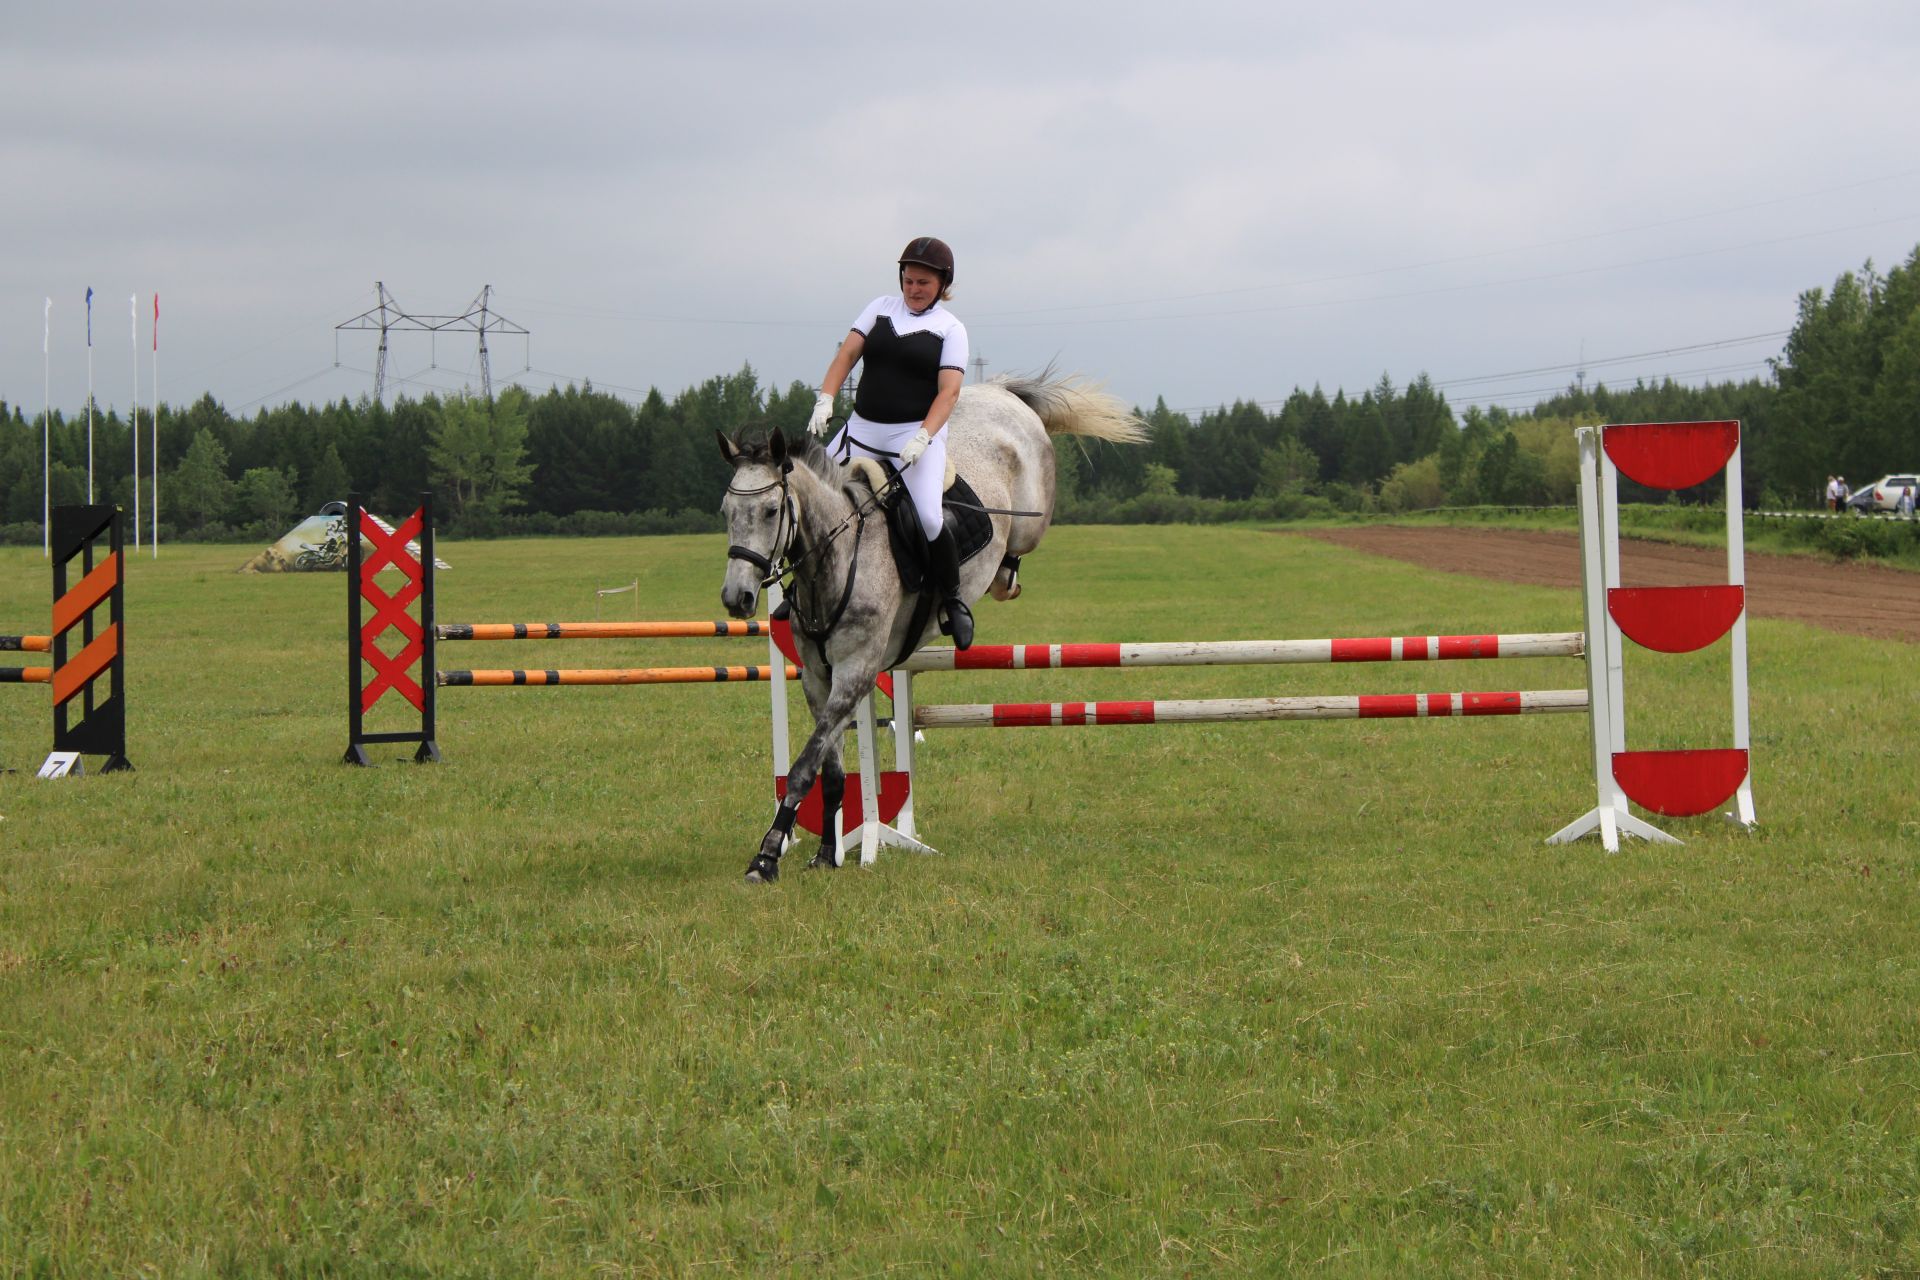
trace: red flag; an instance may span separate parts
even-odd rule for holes
[[[158,295],[156,292],[153,296],[153,350],[157,353],[158,341],[159,303]]]

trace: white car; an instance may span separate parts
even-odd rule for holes
[[[1887,475],[1867,485],[1856,488],[1849,497],[1847,504],[1849,509],[1862,512],[1894,512],[1897,508],[1903,487],[1913,487],[1916,504],[1920,506],[1920,475],[1907,473]]]

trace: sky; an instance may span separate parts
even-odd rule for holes
[[[1885,272],[1920,247],[1920,7],[1907,0],[1299,5],[1278,0],[934,5],[592,2],[99,3],[17,6],[0,49],[0,171],[12,177],[0,209],[0,397],[27,412],[83,410],[89,379],[103,408],[161,399],[177,405],[210,393],[234,413],[371,394],[378,335],[336,329],[378,305],[377,281],[409,315],[458,316],[489,286],[491,313],[530,333],[489,337],[493,388],[587,382],[626,398],[678,391],[749,365],[766,384],[815,384],[863,304],[895,288],[895,258],[913,236],[942,236],[958,259],[952,303],[987,374],[1055,369],[1087,374],[1133,404],[1189,410],[1429,376],[1452,403],[1525,407],[1577,380],[1715,382],[1768,375],[1804,293],[1870,261]],[[387,392],[416,396],[480,386],[474,335],[390,334]],[[159,360],[152,353],[152,295],[160,297]]]

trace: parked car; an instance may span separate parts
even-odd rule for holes
[[[1865,513],[1896,511],[1903,487],[1910,486],[1914,488],[1916,503],[1920,503],[1920,475],[1908,474],[1891,474],[1856,489],[1848,499],[1847,505],[1850,510]]]

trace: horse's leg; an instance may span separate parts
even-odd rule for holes
[[[814,731],[789,768],[786,794],[745,876],[749,882],[771,882],[778,877],[778,860],[792,830],[799,807],[830,757],[838,763],[838,748],[858,706],[859,700],[871,687],[878,671],[864,668],[856,673],[850,663],[835,667],[830,692],[817,713]]]
[[[843,765],[844,737],[836,735],[828,740],[818,776],[822,797],[821,815],[822,821],[820,846],[808,864],[809,868],[834,868],[840,864],[838,828],[842,825],[838,819],[845,792],[845,774]],[[819,654],[805,668],[802,682],[810,714],[818,724],[831,688],[829,677],[821,673],[826,669],[825,654]]]
[[[807,867],[832,869],[840,865],[838,818],[845,792],[845,773],[842,759],[844,739],[835,739],[822,763],[818,778],[822,796],[822,822],[821,843]]]

